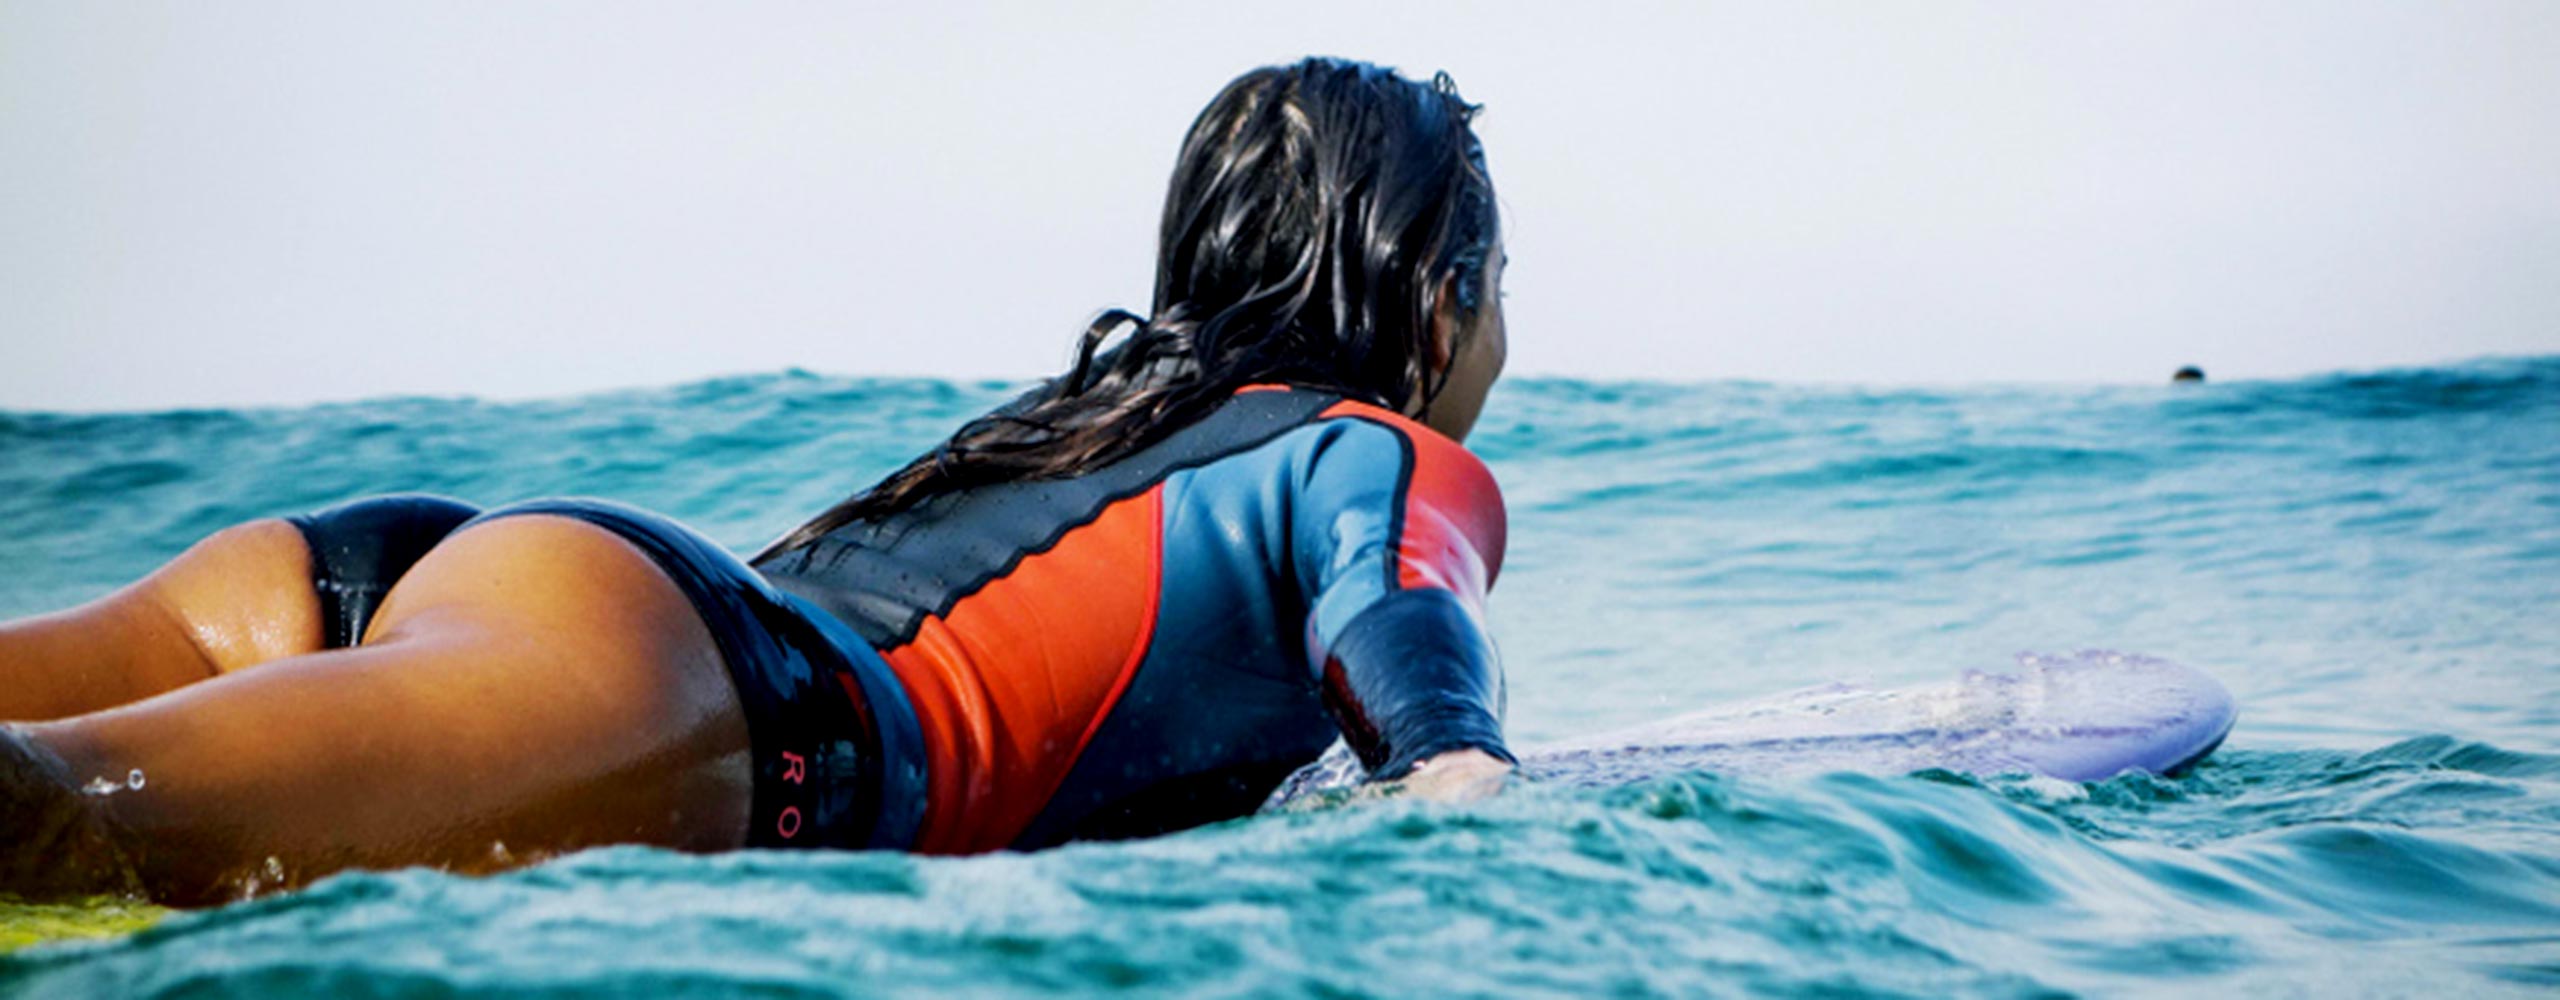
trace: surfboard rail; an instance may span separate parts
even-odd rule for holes
[[[1981,775],[2025,773],[2078,782],[2099,781],[2132,771],[2171,775],[2200,761],[2219,746],[2237,720],[2236,704],[2227,689],[2204,671],[2165,659],[2103,650],[2059,655],[2022,654],[2010,671],[1974,670],[1940,684],[1881,690],[1850,683],[1834,683],[1701,710],[1647,725],[1522,749],[1521,768],[1531,779],[1580,787],[1609,787],[1687,772],[1777,776],[1843,772],[1895,775],[1934,769]],[[1356,785],[1361,777],[1357,761],[1340,747],[1284,782],[1265,808]]]

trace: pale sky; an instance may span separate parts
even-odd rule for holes
[[[1187,121],[1224,82],[1249,67],[1321,52],[1453,75],[1474,102],[1509,229],[1513,372],[1608,377],[1906,382],[2153,382],[2189,362],[2229,379],[2560,350],[2560,3],[1716,4],[878,4],[117,4],[0,2],[0,409],[96,409],[309,402],[402,393],[516,398],[800,366],[827,373],[1025,377],[1058,369],[1083,322],[1109,305],[1145,309],[1161,190]]]

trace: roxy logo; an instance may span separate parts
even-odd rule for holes
[[[806,760],[802,755],[783,751],[780,755],[785,764],[782,776],[783,780],[795,785],[805,785]],[[777,819],[776,831],[784,839],[794,838],[802,825],[801,812],[796,805],[784,807]]]

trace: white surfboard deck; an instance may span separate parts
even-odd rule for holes
[[[2217,747],[2237,717],[2229,692],[2206,673],[2173,662],[2129,654],[2090,651],[2064,656],[2022,655],[2016,669],[2003,672],[1969,671],[1955,681],[1889,691],[1838,683],[1707,709],[1646,726],[1518,750],[1523,773],[1537,780],[1574,786],[1615,786],[1667,775],[1694,772],[1772,776],[1844,772],[1894,775],[1934,769],[1982,775],[2026,773],[2074,781],[2098,781],[2129,771],[2165,774],[2192,764]],[[1347,750],[1340,746],[1282,784],[1267,808],[1357,784],[1362,772]]]

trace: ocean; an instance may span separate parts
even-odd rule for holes
[[[2230,687],[2241,715],[2225,747],[2189,774],[2076,784],[2019,775],[1674,775],[1613,789],[1526,788],[1457,809],[1401,802],[1250,818],[1159,839],[967,858],[602,849],[490,879],[417,870],[341,875],[304,891],[164,917],[106,904],[68,914],[92,933],[0,954],[0,996],[527,996],[1574,996],[2549,995],[2560,986],[2560,356],[2283,380],[2176,387],[1863,387],[1512,380],[1499,386],[1471,444],[1495,469],[1511,509],[1511,551],[1489,611],[1510,678],[1509,729],[1518,743],[1560,739],[1829,681],[1920,685],[2036,652],[2117,649],[2198,665]],[[221,526],[374,493],[419,490],[491,503],[560,493],[608,497],[671,514],[744,551],[871,480],[1011,391],[1006,384],[848,378],[793,371],[528,403],[411,397],[312,407],[94,415],[0,412],[0,617],[57,609],[107,592]],[[0,904],[0,925],[37,926],[65,912]]]

